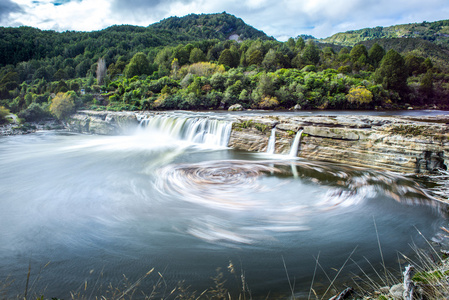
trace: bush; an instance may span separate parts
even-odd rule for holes
[[[8,122],[7,118],[6,118],[10,113],[10,111],[3,106],[0,106],[0,124],[3,124]]]
[[[61,120],[67,118],[70,114],[74,112],[75,106],[74,100],[73,99],[72,94],[68,93],[58,93],[52,100],[52,102],[50,108],[51,113],[58,119]]]
[[[18,114],[19,118],[25,119],[25,121],[30,122],[35,122],[50,117],[50,114],[48,110],[44,107],[37,103],[32,103],[29,107],[24,110],[23,110]]]

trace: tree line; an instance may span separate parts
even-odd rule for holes
[[[312,41],[305,42],[301,37],[282,42],[271,39],[232,40],[207,39],[163,46],[139,43],[138,33],[127,43],[118,42],[122,36],[87,47],[82,41],[75,40],[59,54],[60,50],[53,49],[57,54],[38,58],[41,50],[27,52],[33,58],[13,64],[4,65],[0,70],[0,105],[28,121],[38,120],[50,116],[52,104],[63,99],[69,99],[66,106],[69,111],[80,108],[119,110],[166,109],[226,109],[237,102],[246,108],[265,109],[289,109],[297,105],[304,109],[382,109],[403,108],[408,105],[423,106],[436,105],[442,108],[447,107],[449,77],[445,70],[434,65],[431,59],[420,56],[413,52],[403,55],[392,49],[387,51],[377,43],[369,47],[359,44],[351,48],[316,43]],[[66,112],[58,115],[64,117]],[[64,109],[64,104],[58,110]]]

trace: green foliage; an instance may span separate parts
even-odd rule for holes
[[[21,111],[18,115],[19,118],[23,119],[28,122],[34,122],[39,121],[43,119],[49,118],[51,116],[49,111],[48,109],[48,105],[41,105],[37,103],[31,103],[26,109]]]
[[[352,60],[352,61],[356,62],[357,61],[362,57],[364,56],[366,59],[368,56],[368,52],[366,48],[363,44],[360,44],[353,47],[349,54]]]
[[[407,74],[407,70],[404,59],[400,54],[395,51],[391,49],[387,53],[382,60],[379,68],[375,71],[374,77],[377,83],[381,83],[385,89],[389,89],[400,92],[404,92],[406,88]]]
[[[73,98],[73,94],[69,93],[58,93],[52,100],[51,102],[50,109],[51,112],[57,119],[62,120],[66,118],[72,113],[74,112],[75,106],[74,100]]]
[[[320,53],[318,47],[314,44],[316,43],[310,42],[312,43],[308,43],[304,50],[302,54],[302,58],[306,64],[310,64],[315,65],[319,62],[320,58]]]
[[[296,41],[296,48],[299,50],[303,50],[305,46],[305,42],[303,38],[302,37],[298,37],[298,39]]]
[[[204,61],[206,61],[206,57],[202,50],[198,48],[194,48],[190,53],[190,55],[189,60],[191,64],[196,63]]]
[[[240,123],[233,123],[233,129],[234,127],[236,128],[240,128],[245,129],[253,127],[254,123],[254,121],[252,120],[247,120],[245,121],[244,121]]]
[[[444,273],[438,270],[431,272],[418,272],[412,277],[412,281],[424,284],[431,284],[437,282],[442,279],[446,276],[449,275],[449,271],[444,272]]]
[[[8,122],[7,116],[10,114],[10,111],[6,108],[4,106],[0,106],[0,124],[4,124],[4,123]]]
[[[131,78],[135,76],[146,75],[150,75],[153,71],[150,66],[150,64],[145,54],[143,53],[136,53],[133,57],[130,62],[127,66],[125,70],[125,75],[126,77]]]
[[[5,107],[27,119],[33,119],[47,109],[50,93],[69,93],[76,107],[118,110],[133,109],[208,109],[225,108],[237,102],[246,108],[290,108],[297,104],[308,109],[342,109],[378,106],[400,108],[399,100],[414,105],[436,104],[449,107],[449,77],[445,69],[449,55],[432,41],[413,38],[368,40],[349,48],[315,42],[304,36],[282,43],[269,38],[231,15],[224,14],[192,15],[180,18],[169,18],[146,28],[134,26],[114,26],[98,32],[45,32],[30,28],[0,28],[0,49],[9,51],[0,52],[0,99]],[[11,48],[5,41],[19,47],[20,51],[12,56]],[[381,29],[366,31],[380,38]],[[384,49],[395,49],[396,54],[390,51],[386,55]],[[101,92],[105,100],[96,100],[98,96]],[[27,44],[32,42],[35,46],[31,51]],[[232,35],[237,41],[227,39]],[[22,51],[21,44],[28,52]],[[426,23],[423,28],[430,28]]]
[[[379,44],[375,43],[369,50],[368,53],[368,57],[371,64],[376,68],[378,67],[382,59],[385,55],[386,53],[384,49]]]
[[[268,129],[268,125],[260,123],[256,123],[254,124],[254,128],[255,128],[261,132],[265,133],[265,131],[266,133]]]
[[[348,31],[343,33],[337,33],[332,36],[322,40],[323,42],[343,45],[348,46],[353,46],[358,43],[369,40],[392,38],[390,39],[405,38],[418,38],[426,40],[433,41],[437,44],[447,46],[449,41],[446,30],[447,26],[444,21],[437,21],[435,22],[414,23],[401,25],[396,25],[388,27],[379,27]]]
[[[373,100],[373,94],[363,86],[357,86],[359,87],[354,87],[350,89],[349,93],[347,95],[347,100],[351,103],[355,103],[358,107],[361,106],[368,104]]]
[[[239,63],[239,58],[234,56],[230,49],[225,49],[220,55],[219,60],[218,58],[218,63],[229,67],[237,67]]]

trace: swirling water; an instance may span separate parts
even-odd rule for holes
[[[308,161],[235,151],[222,146],[221,138],[208,140],[209,144],[196,144],[200,137],[184,138],[162,131],[139,128],[133,136],[98,136],[53,132],[44,132],[23,136],[0,137],[0,282],[12,277],[15,282],[6,292],[9,296],[23,293],[29,264],[35,290],[44,290],[48,297],[69,298],[69,292],[84,289],[84,282],[88,281],[88,295],[94,296],[105,292],[97,283],[121,285],[124,273],[132,282],[154,267],[170,288],[183,279],[193,289],[201,291],[214,284],[211,279],[219,266],[229,276],[227,284],[231,290],[239,286],[234,277],[225,271],[230,261],[243,273],[254,298],[290,292],[284,262],[291,280],[295,279],[295,291],[308,293],[316,264],[315,258],[319,255],[321,267],[333,277],[352,251],[357,248],[345,269],[347,273],[374,272],[369,263],[381,270],[376,225],[386,265],[398,270],[398,252],[411,255],[410,243],[426,246],[417,229],[429,239],[438,239],[439,229],[447,221],[438,204],[427,197],[413,181],[395,174]],[[315,289],[326,288],[330,283],[320,270],[315,279]],[[158,274],[141,285],[150,293],[153,285],[160,278]],[[347,275],[342,281],[352,284]],[[220,131],[227,131],[221,123]]]

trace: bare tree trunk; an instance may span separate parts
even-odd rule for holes
[[[107,71],[105,60],[102,58],[101,58],[98,60],[96,72],[97,84],[100,85],[104,84],[104,78],[106,77]]]

